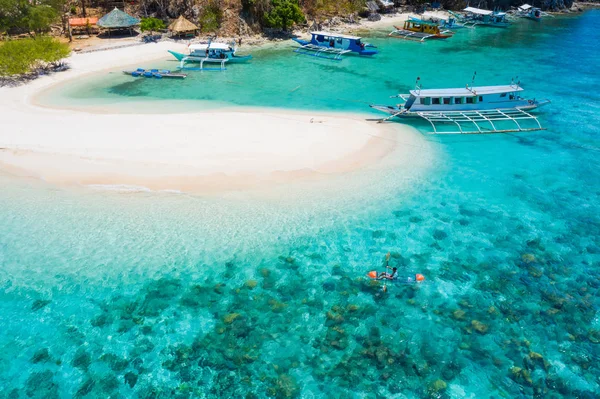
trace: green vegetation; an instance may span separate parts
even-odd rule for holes
[[[214,32],[219,29],[223,18],[223,11],[218,1],[213,0],[208,3],[206,7],[202,10],[198,21],[202,32]]]
[[[40,34],[49,31],[51,25],[57,21],[62,10],[63,0],[44,0],[38,1],[18,0],[0,0],[0,33],[4,32],[13,33],[31,33]]]
[[[50,63],[55,63],[68,56],[70,52],[68,45],[64,44],[53,38],[45,36],[37,36],[39,37],[19,40],[13,40],[5,42],[0,48],[0,76],[7,76],[25,74],[31,72],[37,67],[43,66]]]
[[[142,18],[141,21],[140,28],[142,32],[146,31],[150,31],[152,33],[155,31],[159,31],[165,28],[165,25],[163,21],[159,19],[155,18]]]
[[[305,18],[298,4],[298,0],[271,0],[271,10],[264,15],[264,22],[267,27],[276,28],[287,30],[292,24],[302,22],[306,19]]]

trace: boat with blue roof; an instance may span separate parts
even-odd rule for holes
[[[301,46],[293,51],[303,55],[308,55],[320,58],[324,58],[337,61],[341,60],[343,55],[350,54],[355,54],[361,56],[372,56],[378,53],[375,46],[371,44],[363,42],[361,37],[322,31],[314,31],[309,33],[311,34],[311,40],[305,40],[297,38],[292,39]]]

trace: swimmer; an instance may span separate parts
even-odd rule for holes
[[[377,279],[383,279],[392,280],[396,278],[397,276],[397,268],[395,267],[393,268],[391,268],[392,272],[391,273],[385,272],[380,273]],[[391,269],[388,267],[390,266],[386,266],[387,269]]]

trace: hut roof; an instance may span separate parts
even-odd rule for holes
[[[88,25],[96,25],[98,21],[98,18],[94,17],[91,17],[87,18],[69,18],[69,24],[73,27],[80,27],[80,26],[84,27]]]
[[[168,29],[174,32],[187,32],[196,30],[200,29],[197,26],[185,18],[181,15],[178,19],[173,22],[169,25]]]
[[[115,9],[98,20],[98,26],[106,28],[126,28],[134,26],[139,24],[140,20],[131,16],[115,7]]]

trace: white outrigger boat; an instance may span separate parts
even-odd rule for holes
[[[473,7],[466,7],[463,11],[464,15],[460,15],[450,12],[454,16],[458,18],[460,22],[467,26],[486,26],[504,28],[509,27],[511,24],[507,17],[507,13],[504,12],[481,9]]]
[[[235,42],[230,45],[223,43],[211,42],[206,43],[192,44],[188,46],[189,51],[188,55],[169,50],[169,51],[180,63],[179,68],[183,70],[226,70],[225,65],[231,63],[242,63],[251,59],[252,55],[240,56],[236,55]],[[189,67],[185,65],[188,63],[199,63],[199,67]],[[204,64],[218,65],[218,67],[205,67]]]
[[[541,21],[543,16],[551,16],[550,14],[543,12],[540,8],[534,7],[528,4],[523,4],[516,9],[516,16],[533,20],[537,22]]]
[[[424,90],[418,85],[419,79],[417,79],[417,87],[408,94],[402,94],[392,97],[401,97],[405,102],[395,105],[369,105],[375,109],[391,115],[379,122],[386,121],[394,117],[405,118],[420,118],[429,122],[433,129],[432,133],[451,133],[455,134],[480,133],[498,133],[532,131],[544,129],[531,111],[550,102],[549,100],[539,101],[522,97],[518,94],[524,90],[519,83],[512,82],[508,85],[474,87],[467,85],[463,88],[437,89],[430,89]],[[446,130],[442,127],[449,124],[459,130]]]

